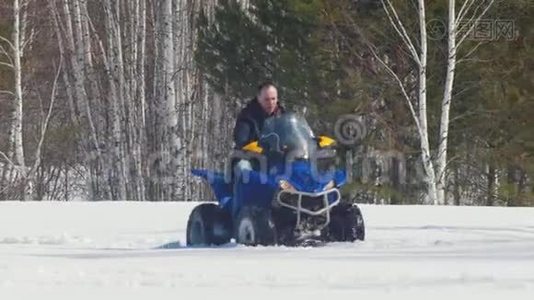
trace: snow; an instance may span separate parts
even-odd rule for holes
[[[0,202],[0,299],[234,299],[323,299],[331,297],[338,299],[450,299],[454,297],[458,299],[531,299],[534,294],[534,208],[437,207],[429,206],[361,206],[367,227],[367,241],[352,244],[338,243],[319,248],[247,247],[231,244],[218,248],[188,248],[184,246],[187,216],[196,203],[82,202]]]

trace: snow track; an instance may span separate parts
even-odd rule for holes
[[[431,207],[427,206],[361,206],[367,227],[366,242],[353,244],[337,243],[318,248],[246,247],[231,244],[218,248],[184,248],[187,217],[195,203],[73,202],[48,202],[36,203],[0,202],[0,299],[185,299],[323,299],[329,297],[379,299],[452,299],[505,299],[531,299],[534,295],[534,208]]]

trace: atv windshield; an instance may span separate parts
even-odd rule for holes
[[[315,153],[317,146],[317,142],[313,133],[310,127],[305,119],[292,113],[287,113],[280,116],[273,117],[266,119],[260,135],[259,145],[269,153],[278,153],[287,158],[300,159],[308,159]]]

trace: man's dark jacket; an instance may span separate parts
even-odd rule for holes
[[[244,109],[239,113],[233,133],[234,137],[234,141],[237,149],[240,149],[244,146],[253,141],[258,140],[265,120],[272,116],[277,116],[284,113],[284,109],[279,102],[274,112],[270,115],[265,112],[256,98],[250,100]]]

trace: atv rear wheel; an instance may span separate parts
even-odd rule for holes
[[[212,245],[220,245],[230,242],[232,231],[232,223],[230,215],[215,204],[211,203],[203,203],[194,208],[190,215],[187,226],[187,246]]]
[[[365,238],[365,227],[363,217],[360,210],[357,205],[344,202],[342,202],[331,210],[331,221],[328,227],[328,236],[331,241],[346,241],[353,242],[357,240],[363,241]]]
[[[259,245],[271,245],[276,244],[277,240],[276,235],[277,237],[276,231],[270,210],[263,208],[248,206],[244,206],[241,210],[237,219],[235,230],[235,235],[237,243],[254,246]]]

